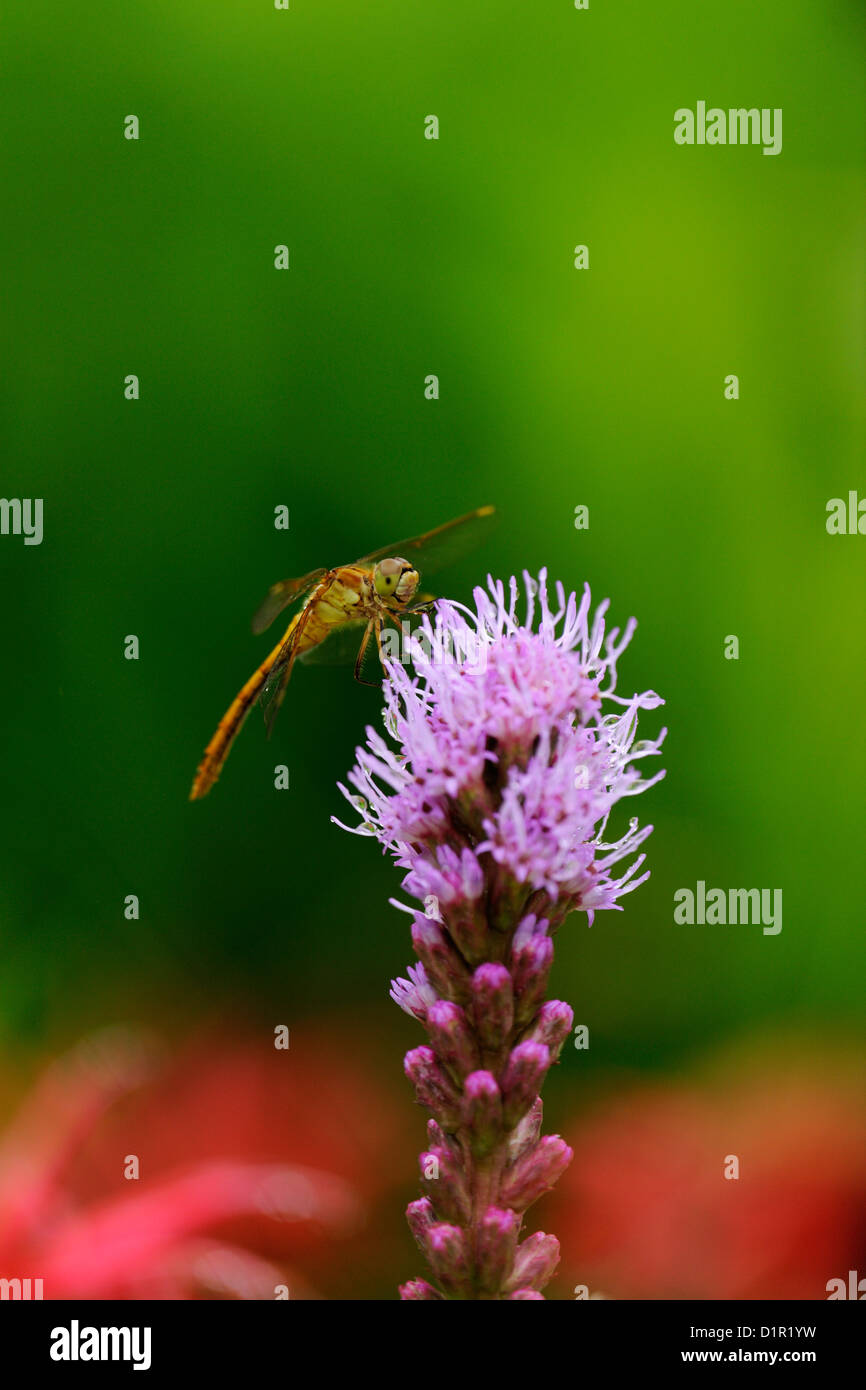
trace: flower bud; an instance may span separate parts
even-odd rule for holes
[[[538,1097],[510,1135],[508,1142],[508,1158],[510,1163],[514,1165],[515,1161],[536,1144],[540,1136],[543,1119],[543,1105],[540,1097]]]
[[[490,940],[490,925],[484,912],[476,903],[467,902],[460,904],[450,904],[448,908],[447,924],[448,930],[460,954],[470,965],[474,966],[482,962],[489,952]]]
[[[421,1301],[442,1300],[444,1296],[426,1281],[422,1279],[414,1279],[399,1287],[399,1293],[402,1301]]]
[[[478,1067],[479,1059],[476,1041],[463,1009],[458,1005],[445,1000],[439,1000],[429,1008],[426,1023],[438,1061],[457,1079],[461,1080]]]
[[[434,1223],[435,1217],[432,1204],[427,1197],[413,1201],[409,1204],[406,1211],[407,1222],[416,1241],[422,1250],[426,1250],[426,1236],[430,1226]]]
[[[459,1226],[445,1223],[435,1223],[427,1232],[427,1256],[433,1272],[447,1291],[453,1293],[468,1292],[471,1278],[466,1252],[464,1232]]]
[[[525,1036],[524,1041],[533,1041],[546,1045],[550,1052],[552,1062],[556,1061],[566,1039],[571,1033],[573,1021],[573,1011],[567,1003],[553,1000],[543,1004],[530,1028]]]
[[[547,935],[548,923],[545,919],[537,916],[534,912],[530,912],[522,918],[514,932],[511,948],[512,953],[518,953],[537,935],[543,936]],[[538,897],[537,893],[533,897]]]
[[[441,997],[465,1004],[471,997],[469,974],[461,957],[448,934],[440,923],[427,917],[417,916],[413,924],[411,934],[414,948],[425,969],[428,978]]]
[[[503,964],[488,962],[478,967],[472,978],[472,1018],[482,1046],[492,1050],[497,1050],[504,1046],[510,1036],[514,1019],[514,1004],[512,980],[509,972]]]
[[[471,1201],[462,1169],[449,1149],[445,1147],[438,1147],[419,1154],[419,1164],[422,1176],[422,1189],[435,1207],[437,1217],[459,1224],[469,1221],[471,1212]]]
[[[491,1206],[486,1211],[479,1222],[476,1234],[476,1275],[483,1291],[493,1294],[500,1292],[511,1274],[516,1249],[520,1218],[513,1210]]]
[[[506,1172],[500,1191],[500,1200],[521,1213],[555,1184],[573,1157],[573,1150],[558,1136],[546,1136],[532,1149],[527,1152]]]
[[[418,1102],[427,1107],[445,1130],[451,1132],[458,1128],[460,1116],[460,1098],[453,1084],[439,1066],[433,1050],[426,1046],[421,1046],[407,1053],[404,1060],[404,1071],[414,1085]]]
[[[542,1289],[553,1275],[558,1265],[560,1256],[560,1245],[555,1236],[537,1232],[529,1237],[518,1247],[511,1274],[505,1286],[506,1291],[521,1289]]]
[[[548,1047],[532,1041],[519,1044],[511,1053],[502,1080],[502,1089],[504,1100],[504,1121],[507,1129],[511,1129],[525,1115],[538,1095],[550,1065],[550,1055]]]
[[[459,1147],[456,1147],[449,1135],[446,1135],[438,1123],[433,1119],[428,1119],[427,1127],[428,1144],[430,1148],[442,1147],[448,1149],[454,1156],[459,1156]]]
[[[515,1022],[520,1027],[532,1021],[544,997],[554,952],[553,943],[549,936],[536,933],[512,951],[511,966],[515,996]]]
[[[496,1080],[490,1072],[479,1070],[467,1077],[464,1087],[463,1114],[464,1122],[470,1132],[472,1148],[475,1155],[481,1155],[490,1151],[499,1140],[503,1129],[502,1097]]]

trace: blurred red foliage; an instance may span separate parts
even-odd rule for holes
[[[45,1298],[162,1298],[217,1297],[275,1298],[275,1285],[287,1284],[292,1298],[322,1296],[318,1281],[340,1259],[351,1261],[372,1204],[396,1178],[408,1152],[401,1104],[376,1080],[376,1067],[360,1058],[356,1034],[318,1024],[293,1031],[290,1051],[275,1050],[272,1036],[241,1040],[214,1034],[186,1047],[177,1059],[159,1061],[155,1046],[130,1030],[116,1029],[95,1035],[47,1068],[0,1139],[0,1277],[42,1279]],[[139,1179],[123,1176],[130,1155],[140,1161]]]
[[[548,1209],[547,1224],[561,1237],[565,1277],[607,1297],[654,1299],[826,1299],[826,1282],[855,1268],[866,1276],[866,1113],[862,1062],[857,1051],[799,1044],[729,1057],[690,1081],[642,1086],[599,1108],[566,1136],[576,1156]],[[727,1154],[739,1158],[739,1179],[726,1180],[723,1174]]]

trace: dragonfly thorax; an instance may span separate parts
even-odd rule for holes
[[[402,557],[389,557],[378,562],[373,569],[373,582],[377,596],[382,600],[394,602],[402,606],[412,599],[418,587],[420,576],[411,564]]]

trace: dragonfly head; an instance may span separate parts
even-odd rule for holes
[[[375,565],[373,573],[374,587],[378,598],[403,606],[412,599],[418,587],[420,576],[410,563],[402,557],[392,557],[381,560]]]

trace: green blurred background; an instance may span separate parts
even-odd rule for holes
[[[866,539],[825,533],[826,501],[866,485],[862,464],[863,12],[859,3],[600,4],[380,0],[380,4],[175,0],[113,9],[85,0],[71,8],[9,5],[2,34],[4,131],[2,495],[45,498],[44,544],[0,538],[3,602],[0,1038],[7,1058],[55,1049],[94,1025],[130,1017],[180,1030],[203,1015],[291,1024],[334,1010],[393,1040],[393,1077],[420,1031],[387,1000],[387,984],[411,959],[406,920],[386,905],[399,879],[373,843],[342,834],[328,819],[344,810],[336,785],[382,701],[341,669],[298,669],[270,745],[254,711],[212,796],[189,805],[190,777],[221,713],[270,645],[250,633],[249,616],[274,580],[340,562],[490,501],[502,515],[492,543],[441,578],[440,589],[465,601],[484,576],[541,567],[640,621],[619,685],[665,695],[667,779],[633,809],[657,826],[649,844],[650,882],[591,929],[574,917],[561,935],[553,984],[591,1030],[591,1052],[566,1055],[551,1092],[560,1114],[622,1070],[664,1071],[752,1026],[847,1027],[861,1016],[866,940],[861,894],[866,768],[863,728]],[[676,147],[672,112],[697,103],[784,108],[784,149]],[[784,889],[784,931],[673,925],[673,892],[696,883]],[[290,766],[291,790],[273,790],[274,763]],[[141,921],[123,919],[126,894],[140,895]],[[126,374],[140,376],[141,400],[123,399]],[[290,246],[291,270],[274,270],[276,244]],[[740,376],[740,400],[723,399],[726,374]],[[725,635],[740,637],[740,661],[724,660]],[[590,269],[573,269],[575,244],[589,245]],[[276,505],[290,507],[290,531],[273,529]],[[426,115],[440,117],[439,142],[423,139]],[[140,637],[140,661],[123,659],[128,633]],[[440,400],[424,399],[426,374],[440,376]],[[589,531],[573,528],[577,504],[590,507]],[[137,143],[122,135],[128,113],[141,120]]]

